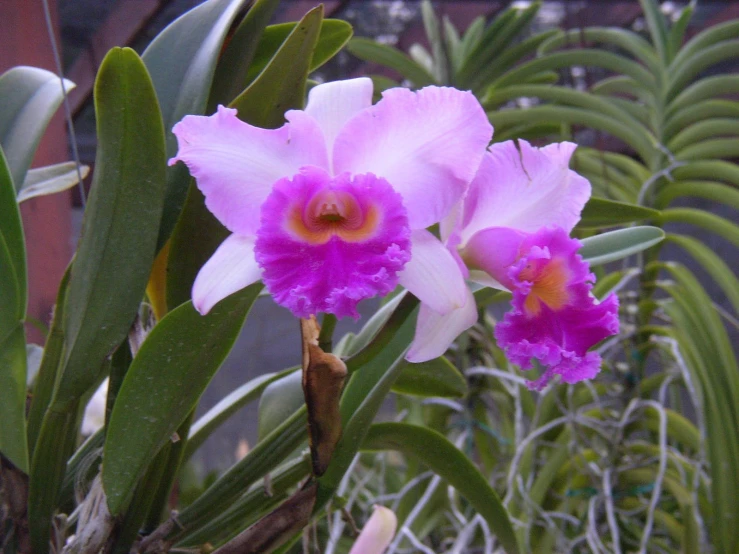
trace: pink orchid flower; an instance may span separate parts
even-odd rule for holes
[[[194,307],[205,315],[219,300],[261,279],[277,303],[288,308],[299,318],[323,312],[358,318],[357,303],[364,299],[389,293],[400,283],[437,314],[449,314],[470,302],[463,275],[452,254],[427,228],[447,217],[474,177],[493,131],[481,106],[471,93],[440,87],[428,87],[416,92],[400,88],[384,91],[382,100],[372,106],[372,80],[362,78],[318,85],[311,90],[305,110],[289,110],[285,115],[287,122],[277,130],[258,128],[238,120],[235,110],[220,106],[214,116],[187,116],[173,128],[180,150],[169,164],[184,161],[205,196],[207,208],[232,232],[198,273],[192,292]],[[431,359],[434,353],[411,347],[417,359]]]
[[[495,337],[509,359],[524,369],[532,368],[532,359],[537,359],[546,369],[539,379],[529,385],[540,391],[556,373],[568,384],[594,377],[600,369],[601,359],[597,353],[587,351],[599,341],[618,332],[618,299],[613,293],[599,303],[590,293],[595,277],[578,253],[582,243],[568,236],[580,218],[580,214],[591,193],[590,183],[569,168],[569,161],[577,145],[565,142],[534,149],[527,141],[519,140],[520,151],[512,140],[490,146],[464,200],[442,227],[444,237],[457,256],[462,268],[469,268],[468,278],[481,284],[512,291],[512,308],[496,326]],[[445,327],[448,334],[460,334],[462,326],[473,317],[471,305],[462,307],[457,313],[438,316],[426,325]]]
[[[348,554],[383,554],[391,542],[395,534],[397,526],[397,518],[393,511],[388,508],[382,506],[376,505],[372,515],[366,523],[357,539]]]

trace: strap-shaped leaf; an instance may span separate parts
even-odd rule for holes
[[[579,253],[592,266],[598,265],[621,259],[644,250],[662,241],[666,235],[660,228],[648,226],[639,226],[607,232],[596,236],[583,239],[583,246]]]
[[[371,426],[362,445],[362,450],[395,450],[417,458],[459,491],[486,520],[492,531],[508,554],[517,554],[520,550],[508,514],[500,499],[484,477],[464,453],[455,447],[447,438],[435,431],[426,427],[401,423],[382,423]]]
[[[463,397],[467,392],[467,382],[459,370],[444,356],[425,362],[415,364],[407,363],[401,368],[400,373],[392,388],[393,392],[415,396],[457,398]]]
[[[313,72],[333,57],[349,40],[353,33],[351,25],[344,21],[333,19],[327,19],[322,21],[314,52],[310,61],[309,72]],[[247,75],[245,82],[250,84],[271,61],[277,51],[296,27],[297,23],[292,22],[273,25],[266,28],[258,44],[254,58]]]
[[[78,183],[80,176],[84,179],[89,173],[89,166],[81,165],[78,172],[76,163],[72,162],[65,162],[40,168],[30,169],[22,186],[18,192],[17,199],[19,203],[34,197],[52,194],[66,190],[72,187]]]
[[[240,9],[246,4],[247,0],[209,0],[184,14],[172,23],[153,40],[142,56],[154,84],[166,132],[166,154],[168,158],[173,157],[177,150],[177,140],[171,132],[172,127],[187,114],[203,114],[206,107],[217,62],[226,35]],[[166,201],[161,220],[158,248],[162,247],[171,233],[184,202],[190,180],[189,174],[182,163],[167,169]]]
[[[0,97],[2,101],[0,108],[0,145],[4,151],[16,190],[20,188],[31,164],[37,148],[49,122],[63,100],[64,96],[60,78],[55,74],[43,69],[22,66],[13,68],[0,76]],[[63,84],[67,93],[76,86],[66,79]]]
[[[95,99],[98,145],[96,168],[77,253],[71,270],[64,309],[63,326],[65,353],[51,404],[45,414],[31,468],[29,495],[29,514],[35,551],[47,547],[51,516],[55,508],[67,458],[71,453],[77,434],[77,411],[80,398],[98,382],[108,356],[125,338],[143,297],[154,254],[164,191],[166,159],[162,123],[154,89],[143,62],[132,49],[113,48],[103,60],[95,84]]]
[[[22,322],[16,322],[15,326],[0,342],[0,423],[0,452],[22,471],[27,473],[29,464],[26,431],[25,413],[26,395],[26,349],[24,328]],[[0,266],[5,261],[0,253]],[[0,243],[0,250],[4,247]]]
[[[612,201],[600,198],[592,197],[587,203],[584,208],[581,215],[581,220],[578,225],[581,228],[593,228],[613,226],[656,218],[660,215],[658,211],[638,205]]]
[[[19,321],[25,317],[26,303],[26,260],[23,230],[11,175],[1,147],[0,150],[0,307],[0,342],[4,340]]]
[[[258,283],[220,302],[207,316],[201,316],[189,302],[169,313],[152,331],[143,344],[127,373],[119,392],[108,425],[104,450],[103,482],[111,514],[119,514],[124,509],[136,484],[155,455],[194,407],[208,384],[230,350],[243,324],[247,313],[262,287]]]
[[[82,233],[70,276],[64,316],[66,355],[63,372],[56,394],[56,402],[79,398],[97,379],[97,372],[102,362],[125,338],[143,297],[154,255],[164,195],[166,163],[162,122],[153,86],[144,64],[134,50],[115,48],[104,59],[97,77],[95,88],[98,146],[94,176],[84,220]]]
[[[351,40],[346,47],[349,52],[360,59],[383,65],[396,71],[419,88],[428,85],[435,84],[434,78],[423,67],[407,56],[401,51],[391,46],[377,43],[373,40],[358,37]]]

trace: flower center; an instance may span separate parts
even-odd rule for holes
[[[332,237],[336,236],[346,242],[361,242],[372,238],[380,223],[380,218],[377,208],[372,204],[363,207],[356,196],[351,191],[334,189],[329,184],[314,193],[304,206],[296,202],[291,208],[286,223],[288,230],[298,238],[310,244],[316,245],[328,242]]]
[[[569,300],[569,295],[567,288],[569,273],[564,259],[555,259],[553,260],[542,260],[543,263],[531,262],[525,266],[519,275],[521,280],[532,282],[533,284],[524,304],[527,313],[531,316],[539,315],[542,303],[556,311],[566,305]]]

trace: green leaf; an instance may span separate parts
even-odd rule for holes
[[[142,56],[154,84],[166,132],[166,157],[171,159],[177,152],[177,141],[170,129],[187,114],[204,114],[217,62],[226,36],[235,18],[248,0],[209,0],[182,15],[157,36],[146,49]],[[157,249],[161,248],[169,237],[184,203],[190,180],[189,174],[182,163],[167,169],[166,199],[162,216]]]
[[[458,490],[487,522],[491,531],[498,539],[508,554],[517,554],[520,550],[508,514],[500,499],[484,477],[465,454],[458,449],[442,435],[426,427],[400,423],[382,423],[373,425],[369,430],[362,446],[363,450],[395,450],[417,458]]]
[[[260,396],[268,385],[294,369],[290,369],[279,373],[268,373],[251,380],[237,388],[222,399],[192,425],[188,439],[184,459],[188,459],[214,430],[240,409]]]
[[[380,64],[396,71],[413,83],[416,88],[420,88],[429,85],[435,84],[434,77],[427,72],[424,68],[395,47],[378,43],[370,39],[356,37],[349,41],[346,49],[353,55],[363,60]]]
[[[83,230],[71,271],[64,315],[64,334],[66,349],[64,367],[55,396],[55,402],[62,403],[78,398],[97,380],[101,363],[125,338],[143,297],[154,257],[164,194],[166,160],[162,122],[153,87],[143,62],[133,50],[114,48],[108,53],[100,67],[95,86],[98,147],[93,181],[83,223]]]
[[[660,10],[659,3],[655,0],[640,0],[649,31],[653,42],[661,58],[665,63],[668,59],[668,49],[669,47],[667,25],[665,17]]]
[[[290,416],[305,404],[302,385],[302,373],[299,369],[269,384],[264,390],[260,399],[258,421],[258,440],[261,441]]]
[[[426,362],[414,364],[408,363],[400,369],[400,373],[392,388],[393,392],[415,396],[457,398],[465,396],[467,392],[467,383],[463,375],[449,360],[442,356]]]
[[[591,197],[583,209],[578,227],[583,228],[594,228],[612,226],[655,218],[660,215],[658,211],[638,205],[612,201],[600,198]]]
[[[0,342],[0,422],[0,451],[5,456],[23,472],[28,473],[29,464],[25,416],[26,394],[26,354],[25,333],[22,323],[17,323],[15,328]],[[0,265],[5,262],[0,258]]]
[[[665,232],[656,227],[646,226],[637,226],[608,232],[582,240],[583,246],[579,253],[592,266],[598,265],[621,259],[644,250],[662,241],[665,236]]]
[[[305,94],[305,85],[316,46],[323,18],[323,8],[320,6],[308,12],[289,35],[256,80],[232,102],[232,106],[238,109],[240,118],[256,126],[267,128],[276,128],[284,123],[284,112],[288,109],[302,107]]]
[[[309,66],[309,74],[322,66],[347,44],[353,33],[351,25],[344,21],[333,19],[327,19],[322,21],[316,45]],[[297,23],[284,23],[282,24],[272,25],[266,28],[258,45],[253,62],[247,74],[246,83],[251,83],[264,69],[271,62],[272,58],[296,27]]]
[[[439,21],[429,0],[426,0],[421,3],[421,10],[423,23],[427,38],[431,47],[433,63],[433,71],[436,82],[444,84],[448,83],[449,77],[449,64],[443,42]]]
[[[2,103],[0,110],[0,145],[4,151],[16,190],[23,183],[40,141],[52,117],[64,99],[61,80],[57,75],[43,69],[22,66],[10,69],[0,76],[0,96]],[[66,79],[63,84],[67,93],[76,86]]]
[[[26,253],[23,229],[19,210],[15,197],[15,190],[7,162],[0,147],[0,307],[0,341],[4,340],[16,323],[25,318],[27,297]]]
[[[667,234],[667,241],[671,242],[678,245],[687,252],[697,261],[701,264],[721,288],[731,303],[735,312],[739,314],[739,282],[734,271],[727,265],[721,257],[716,254],[702,242],[691,237],[687,236],[672,234]]]
[[[739,247],[739,226],[724,218],[703,210],[691,208],[671,208],[662,211],[660,219],[661,224],[676,222],[694,225],[721,236],[735,245]]]
[[[343,434],[335,450],[327,471],[318,479],[319,489],[315,510],[319,510],[333,495],[356,453],[373,420],[404,364],[404,356],[412,341],[414,335],[418,302],[416,298],[409,294],[403,296],[399,304],[381,330],[368,346],[347,361],[347,367],[351,373],[351,377],[342,395],[341,408],[343,427]]]
[[[247,76],[262,36],[279,3],[279,0],[255,0],[251,5],[246,15],[233,33],[225,46],[217,64],[208,102],[208,113],[215,111],[218,104],[228,105],[244,88]]]
[[[135,486],[156,454],[167,442],[172,434],[193,409],[208,384],[230,350],[242,326],[247,313],[261,289],[261,284],[256,284],[218,303],[208,315],[202,317],[189,303],[181,306],[164,317],[148,336],[131,365],[120,389],[109,422],[104,450],[103,481],[111,514],[119,514],[125,507]]]
[[[78,172],[76,163],[72,162],[66,162],[29,170],[25,180],[17,195],[17,201],[19,203],[34,197],[52,194],[66,190],[76,185],[79,181],[80,174],[83,180],[88,174],[90,169],[89,166],[81,165]]]

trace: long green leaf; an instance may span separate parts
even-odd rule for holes
[[[245,405],[259,397],[266,387],[271,383],[284,375],[286,371],[278,373],[271,373],[262,375],[242,385],[223,398],[218,403],[195,422],[191,427],[184,456],[185,460],[189,458],[214,430]]]
[[[208,0],[178,18],[156,37],[143,53],[142,58],[151,75],[159,102],[166,132],[166,156],[172,158],[177,150],[177,140],[171,132],[172,127],[187,114],[203,114],[206,107],[217,62],[226,36],[235,18],[248,0]],[[167,169],[166,199],[162,215],[157,248],[162,247],[170,235],[184,203],[190,181],[189,174],[182,163]]]
[[[93,182],[83,224],[83,230],[71,272],[66,300],[64,327],[66,354],[63,370],[55,396],[55,402],[60,403],[79,398],[96,380],[102,362],[125,338],[143,297],[154,255],[164,195],[166,162],[162,122],[153,86],[143,63],[134,50],[115,48],[104,59],[98,74],[95,87],[98,147]]]
[[[370,39],[356,37],[349,41],[346,49],[353,55],[363,60],[381,64],[396,71],[409,80],[418,88],[429,85],[435,84],[434,77],[428,73],[425,69],[399,50],[391,46],[378,43]]]
[[[0,76],[0,97],[2,101],[0,108],[0,145],[4,151],[16,191],[21,187],[41,139],[52,117],[62,102],[64,95],[60,77],[43,69],[22,66],[13,68]],[[64,86],[67,92],[74,88],[75,84],[65,79]]]
[[[721,236],[735,245],[739,247],[739,225],[736,224],[722,217],[703,210],[691,208],[672,208],[661,211],[660,219],[661,225],[674,222],[685,223],[697,226]]]
[[[0,240],[2,244],[3,267],[0,271],[3,275],[0,279],[0,286],[8,289],[0,293],[3,308],[0,314],[0,340],[4,339],[10,328],[14,326],[15,322],[21,320],[25,317],[27,300],[27,281],[26,254],[24,236],[20,213],[16,199],[16,194],[9,166],[0,146]]]
[[[598,265],[621,259],[644,250],[662,241],[665,236],[665,232],[656,227],[643,226],[629,228],[612,231],[582,240],[583,246],[579,253],[592,266]]]
[[[652,41],[656,48],[661,60],[666,63],[668,59],[668,46],[669,48],[667,25],[664,15],[661,12],[657,0],[640,0]]]
[[[17,322],[15,328],[0,341],[0,423],[0,451],[5,456],[23,472],[27,474],[29,465],[25,415],[26,395],[26,356],[25,333],[23,323]],[[0,265],[4,262],[0,254]]]
[[[363,450],[385,450],[392,449],[417,458],[458,490],[487,522],[491,530],[508,554],[517,554],[520,550],[508,514],[500,499],[484,477],[464,453],[459,450],[442,435],[428,428],[404,423],[382,423],[373,425],[369,430],[362,446]]]
[[[228,105],[244,89],[247,74],[252,63],[263,33],[279,3],[279,0],[255,0],[251,5],[246,15],[231,36],[223,50],[216,68],[208,102],[208,112],[215,111],[218,104]]]
[[[78,174],[76,162],[64,162],[63,163],[51,165],[46,167],[29,170],[22,186],[18,192],[17,199],[19,203],[34,197],[52,194],[66,190],[77,184],[80,176],[84,179],[88,174],[90,169],[89,166],[81,165]]]
[[[116,400],[107,430],[104,452],[103,482],[111,514],[119,514],[124,509],[136,484],[155,455],[194,407],[208,384],[230,350],[242,326],[247,313],[261,289],[261,284],[252,286],[222,301],[207,316],[202,316],[188,303],[169,313],[152,331],[142,346],[127,373]]]
[[[408,395],[427,397],[433,396],[437,397],[458,398],[465,396],[467,392],[467,382],[459,370],[448,360],[444,356],[422,363],[408,363],[401,369],[398,377],[392,387],[393,392]]]
[[[659,216],[659,211],[637,205],[611,201],[604,199],[593,197],[588,201],[583,210],[581,216],[581,220],[578,226],[582,228],[594,228],[618,225],[646,220],[653,219]]]
[[[305,93],[305,85],[315,51],[323,19],[323,8],[320,6],[308,12],[293,29],[256,80],[232,102],[232,106],[237,108],[241,119],[259,127],[274,128],[279,127],[284,121],[284,110],[291,108],[299,108],[303,105]]]
[[[347,22],[333,19],[327,19],[322,21],[315,48],[309,64],[309,73],[319,68],[335,55],[348,42],[352,35],[352,27]],[[272,58],[296,27],[298,23],[284,23],[276,25],[272,25],[266,28],[258,44],[253,61],[248,71],[245,81],[249,85],[271,62]]]

